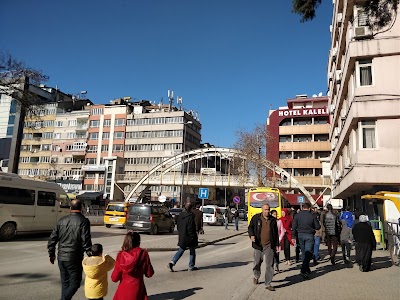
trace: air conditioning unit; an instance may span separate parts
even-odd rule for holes
[[[341,83],[342,76],[342,72],[341,70],[337,70],[336,72],[336,76],[335,80],[336,78],[336,83],[339,84]]]
[[[338,26],[341,26],[343,21],[343,15],[342,13],[338,13],[336,17],[336,19]]]
[[[358,40],[363,39],[369,38],[373,36],[371,30],[366,26],[358,26],[360,27],[355,27],[354,32],[354,39]]]
[[[346,119],[347,114],[347,110],[344,108],[342,108],[341,111],[340,115],[341,119]]]
[[[334,130],[334,137],[339,137],[340,133],[340,129],[337,127],[335,127]]]
[[[338,48],[337,47],[336,45],[333,49],[332,47],[332,60],[335,61],[336,61]]]
[[[336,171],[335,181],[339,181],[342,177],[342,175],[341,171],[337,170]]]
[[[351,167],[351,162],[350,158],[346,158],[345,161],[345,169],[350,169]]]
[[[329,108],[330,112],[330,114],[332,114],[333,115],[335,111],[335,104],[331,104]]]

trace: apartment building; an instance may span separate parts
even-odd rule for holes
[[[170,157],[189,150],[200,148],[201,136],[201,123],[192,111],[188,112],[169,105],[157,104],[159,105],[152,104],[146,101],[137,103],[132,106],[132,113],[128,115],[127,119],[125,149],[125,176],[131,178],[137,181],[145,175],[154,167]],[[151,197],[154,201],[161,195],[165,196],[169,199],[180,199],[181,193],[181,186],[153,186],[151,189]],[[195,191],[191,188],[187,187],[185,190],[185,195],[194,195]],[[193,170],[194,164],[189,162],[189,171]],[[125,190],[127,193],[131,187],[126,185]],[[174,170],[180,173],[181,170]]]
[[[364,1],[353,1],[335,0],[331,29],[331,46],[328,62],[329,109],[331,114],[330,140],[332,153],[330,163],[332,178],[332,197],[344,199],[344,205],[361,208],[365,205],[359,196],[368,193],[373,193],[379,190],[399,190],[400,186],[400,41],[400,21],[399,14],[394,19],[394,23],[387,27],[379,30],[373,30],[368,27],[368,16],[360,5]]]
[[[277,164],[284,169],[303,185],[318,202],[322,204],[323,199],[330,196],[330,180],[322,176],[323,174],[322,160],[329,157],[331,148],[329,141],[329,115],[327,109],[328,97],[324,96],[319,96],[307,97],[307,95],[298,95],[296,98],[287,100],[287,106],[281,107],[277,110],[270,110],[267,122],[267,131],[271,136],[267,154],[267,159]],[[297,205],[297,196],[300,195],[298,189],[290,188],[282,189],[287,195],[288,201],[293,205]],[[278,178],[278,180],[287,181],[287,178]]]

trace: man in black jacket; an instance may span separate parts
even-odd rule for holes
[[[304,279],[308,279],[311,272],[309,265],[310,260],[313,256],[314,244],[314,237],[316,230],[320,229],[321,226],[315,215],[310,211],[311,205],[308,203],[304,203],[302,209],[303,210],[296,214],[293,223],[292,227],[292,231],[297,239],[300,245],[302,257],[302,265],[300,274],[302,275]]]
[[[264,258],[266,263],[265,280],[265,288],[271,291],[275,291],[275,288],[270,285],[274,274],[274,254],[279,245],[279,241],[277,223],[276,219],[270,215],[270,206],[267,204],[262,204],[262,212],[253,216],[248,227],[248,233],[251,240],[254,251],[253,283],[258,285],[258,281],[261,274],[261,265]]]
[[[85,252],[90,256],[91,246],[92,246],[89,220],[81,214],[82,205],[80,200],[72,200],[70,206],[70,215],[64,217],[59,220],[50,237],[48,243],[48,251],[51,262],[53,265],[56,257],[55,252],[57,242],[58,244],[58,263],[60,271],[62,288],[61,296],[61,300],[70,300],[76,292],[80,286],[82,278],[82,270],[83,272],[82,262]]]
[[[194,271],[199,269],[195,266],[196,254],[195,250],[198,244],[198,236],[196,231],[196,227],[194,215],[192,212],[193,205],[189,201],[185,203],[185,210],[179,214],[177,221],[178,236],[178,244],[179,248],[169,264],[168,265],[168,269],[172,272],[174,272],[173,267],[181,257],[188,247],[190,252],[189,261],[189,271]]]

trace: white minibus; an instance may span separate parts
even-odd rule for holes
[[[200,209],[203,213],[203,223],[207,223],[209,225],[223,225],[224,223],[224,218],[221,212],[219,207],[215,205],[205,205],[204,207],[200,207]]]
[[[17,233],[40,232],[48,232],[52,231],[57,221],[61,218],[69,214],[70,203],[66,192],[56,183],[23,179],[15,174],[0,172],[0,240],[5,241],[13,239]]]

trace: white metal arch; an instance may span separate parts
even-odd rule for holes
[[[221,156],[222,153],[226,157],[236,157],[244,159],[249,159],[240,151],[235,149],[227,148],[215,148],[211,147],[209,148],[201,148],[192,150],[178,154],[175,156],[171,157],[160,164],[156,166],[145,175],[133,188],[129,193],[125,199],[126,203],[141,185],[153,174],[164,167],[168,166],[168,169],[163,170],[162,175],[170,171],[183,163],[186,163],[190,161],[195,160],[208,155],[213,154],[213,156]],[[316,202],[308,191],[304,186],[299,183],[296,179],[283,169],[271,162],[267,160],[263,160],[262,162],[265,167],[271,170],[280,175],[282,175],[289,179],[292,186],[298,188],[308,200],[312,205],[318,207]]]

